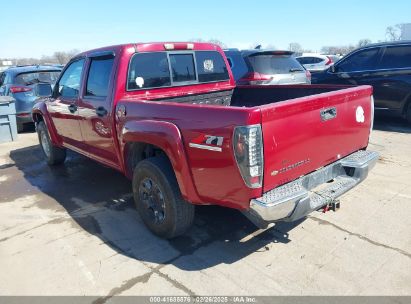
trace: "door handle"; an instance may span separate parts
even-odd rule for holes
[[[70,104],[68,107],[68,108],[71,113],[75,113],[77,110],[77,106],[74,104]]]
[[[100,117],[106,116],[108,112],[104,107],[101,106],[96,109],[96,114]]]
[[[351,78],[349,74],[347,73],[341,73],[339,74],[340,78],[342,78],[346,79]]]
[[[321,110],[320,114],[322,121],[326,121],[335,118],[337,115],[337,109],[334,107],[330,108]]]

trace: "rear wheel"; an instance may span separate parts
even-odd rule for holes
[[[168,239],[173,238],[182,234],[192,225],[194,218],[194,206],[183,200],[174,173],[170,164],[166,158],[158,157],[152,157],[139,162],[135,168],[133,176],[133,194],[136,207],[145,225],[156,235]]]
[[[24,124],[20,123],[18,123],[17,126],[17,132],[20,133],[24,131]]]
[[[37,125],[37,131],[40,144],[41,147],[44,155],[48,164],[51,165],[56,165],[60,164],[64,162],[66,157],[66,149],[55,146],[51,142],[47,128],[44,122],[40,121]]]

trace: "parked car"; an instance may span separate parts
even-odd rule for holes
[[[329,57],[330,57],[333,62],[333,64],[334,64],[340,60],[342,57],[343,59],[343,55],[325,55]]]
[[[358,49],[347,55],[333,66],[322,73],[313,75],[313,82],[321,84],[346,84],[361,85],[365,84],[373,86],[374,90],[375,110],[388,114],[406,118],[411,124],[411,41],[399,41],[397,42],[388,42],[369,45]]]
[[[238,85],[274,85],[297,84],[311,84],[311,74],[292,56],[293,52],[288,51],[270,50],[257,49],[249,50],[228,49],[223,51],[227,57],[230,66],[234,76],[235,80]]]
[[[16,101],[16,118],[18,131],[20,132],[24,129],[24,125],[28,123],[33,123],[31,116],[31,111],[34,103],[37,98],[36,93],[36,85],[39,83],[46,83],[51,84],[56,81],[61,70],[59,67],[51,66],[31,65],[33,66],[19,66],[11,67],[0,73],[0,96],[12,96]]]
[[[107,47],[79,54],[67,64],[52,91],[49,85],[38,85],[48,88],[47,98],[35,104],[32,114],[45,158],[50,165],[62,164],[66,157],[66,148],[74,150],[105,165],[120,171],[131,179],[135,203],[142,220],[152,232],[162,237],[171,238],[181,234],[193,223],[195,205],[208,205],[213,204],[239,209],[254,223],[260,227],[267,227],[267,223],[280,220],[289,221],[297,220],[318,209],[338,206],[335,199],[362,181],[376,162],[379,154],[367,150],[372,121],[372,88],[368,86],[357,87],[292,85],[288,86],[236,86],[223,51],[217,45],[206,43],[142,43]]]
[[[329,68],[329,66],[333,64],[336,57],[337,56],[333,57],[330,55],[308,54],[310,55],[304,55],[297,57],[296,58],[297,61],[304,66],[307,70],[311,72],[315,72],[322,71],[328,68]]]

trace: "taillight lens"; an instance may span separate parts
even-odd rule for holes
[[[327,63],[326,61],[325,65],[329,65],[333,63],[332,59],[331,58],[327,56]]]
[[[261,125],[253,125],[249,126],[242,126],[236,127],[234,131],[233,144],[235,158],[241,174],[246,185],[251,188],[258,188],[262,186],[263,174],[263,149]]]
[[[370,136],[372,131],[373,130],[374,116],[374,98],[372,94],[370,99],[371,107],[371,115],[370,120],[371,118],[370,129]]]
[[[162,46],[164,46],[165,50],[190,50],[194,49],[194,44],[192,43],[166,43]]]
[[[31,87],[18,86],[14,86],[10,87],[10,89],[11,94],[12,93],[16,93],[27,92],[32,91],[32,88]]]
[[[257,85],[266,84],[270,83],[273,77],[269,75],[262,74],[257,72],[252,72],[248,73],[242,78],[238,80],[238,84]]]
[[[311,82],[312,75],[311,74],[307,69],[305,73],[306,74],[306,78],[310,81],[308,82]]]

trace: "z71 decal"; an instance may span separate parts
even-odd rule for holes
[[[222,152],[222,148],[221,147],[223,143],[224,137],[220,136],[208,135],[203,134],[193,139],[189,144],[190,147],[195,148],[208,150],[213,151]]]

